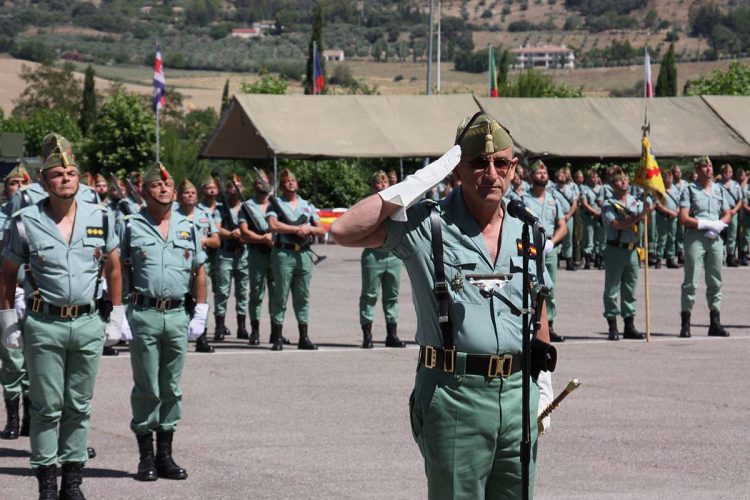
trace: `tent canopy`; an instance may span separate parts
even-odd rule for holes
[[[510,129],[517,147],[529,157],[554,157],[599,160],[634,160],[640,157],[641,130],[646,110],[651,127],[651,142],[657,158],[707,155],[718,158],[750,157],[750,97],[685,97],[645,99],[639,98],[508,98],[502,99],[476,98],[470,95],[417,96],[411,95],[389,96],[329,95],[318,96],[254,94],[235,96],[216,129],[202,151],[201,157],[222,159],[307,158],[400,158],[440,156],[453,144],[456,128],[463,118],[482,109]]]

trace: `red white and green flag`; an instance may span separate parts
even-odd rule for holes
[[[491,45],[489,48],[489,97],[494,98],[499,96],[497,78],[496,68],[495,63],[495,57]]]

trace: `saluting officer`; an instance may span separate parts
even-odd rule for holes
[[[122,250],[132,291],[128,307],[128,320],[133,333],[130,349],[134,385],[131,395],[132,420],[130,426],[137,439],[140,456],[136,479],[150,482],[158,478],[187,479],[187,472],[172,459],[173,435],[182,416],[182,392],[179,385],[185,361],[188,341],[194,341],[203,334],[209,306],[206,302],[206,281],[203,265],[206,259],[197,230],[189,218],[172,208],[175,189],[173,179],[161,163],[157,163],[145,174],[142,195],[146,206],[137,214],[127,217],[121,230]],[[191,301],[195,302],[192,320],[186,308]],[[156,455],[154,455],[153,437],[156,432]]]
[[[650,212],[650,205],[643,203],[630,194],[630,184],[628,176],[617,165],[608,170],[608,178],[613,190],[613,196],[606,201],[602,210],[602,218],[606,234],[606,245],[603,252],[605,275],[605,280],[603,297],[604,315],[608,323],[608,340],[619,341],[619,333],[616,316],[621,315],[624,320],[624,339],[643,339],[644,335],[638,332],[633,322],[636,312],[636,299],[635,295],[639,270],[639,259],[637,249],[640,242],[640,234],[639,225]]]
[[[705,263],[705,282],[707,287],[706,296],[710,312],[709,336],[729,336],[729,332],[725,330],[720,321],[720,309],[722,297],[722,280],[721,276],[724,245],[719,235],[728,225],[733,214],[720,187],[713,182],[713,167],[709,156],[704,156],[694,160],[697,180],[686,187],[681,196],[679,221],[686,228],[684,244],[685,249],[684,268],[684,279],[681,289],[681,337],[690,337],[691,311],[695,301],[695,292],[701,272],[701,268]]]
[[[527,208],[537,215],[546,232],[547,242],[544,249],[545,257],[545,266],[550,276],[551,284],[556,284],[558,261],[558,248],[567,232],[565,214],[557,198],[546,189],[549,181],[549,176],[546,166],[541,160],[537,160],[529,168],[531,173],[532,187],[530,191],[521,198]],[[554,331],[554,322],[557,312],[554,288],[551,288],[546,300],[549,337],[552,342],[564,342],[565,338]]]
[[[373,348],[372,335],[372,326],[379,289],[382,288],[382,305],[386,323],[386,347],[405,347],[405,343],[398,338],[397,331],[398,309],[398,299],[402,261],[391,251],[366,248],[361,255],[362,283],[361,292],[359,300],[359,314],[363,337],[362,348]],[[370,185],[372,193],[377,193],[387,188],[389,184],[385,172],[381,170],[372,175]]]
[[[267,175],[264,170],[258,170],[254,183],[254,196],[246,201],[239,215],[239,227],[244,239],[248,244],[248,250],[250,282],[249,309],[251,330],[249,338],[249,345],[260,345],[259,322],[262,301],[267,287],[270,298],[275,292],[275,284],[273,277],[271,262],[271,254],[274,243],[273,238],[266,216],[269,209],[269,199],[271,188]]]
[[[15,214],[10,222],[7,241],[3,250],[2,285],[2,311],[3,341],[7,348],[18,349],[24,347],[30,387],[31,413],[31,464],[38,479],[40,498],[57,498],[56,463],[62,464],[61,498],[83,498],[80,488],[82,469],[88,458],[87,443],[93,390],[105,336],[112,343],[119,342],[124,313],[121,303],[121,284],[120,263],[113,218],[105,207],[79,201],[79,174],[70,144],[59,136],[47,136],[42,147],[48,155],[41,169],[41,183],[49,194],[47,198]],[[17,312],[13,307],[18,270],[21,265],[26,265],[25,289],[27,298],[26,317],[21,328]],[[100,303],[102,271],[106,274],[113,307]],[[110,315],[106,326],[101,314]]]
[[[288,296],[291,290],[293,305],[299,331],[298,349],[314,350],[318,347],[310,341],[308,334],[309,304],[309,291],[313,267],[309,238],[316,236],[325,236],[326,230],[319,222],[319,217],[314,206],[298,195],[298,185],[296,177],[290,170],[286,169],[280,173],[280,188],[282,196],[271,198],[271,208],[265,213],[271,230],[275,234],[275,243],[271,255],[275,292],[270,298],[272,330],[271,338],[273,345],[272,350],[282,350],[284,343],[282,330]]]

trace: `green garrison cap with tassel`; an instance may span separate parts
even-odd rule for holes
[[[66,138],[59,134],[55,133],[51,133],[43,138],[41,147],[42,151],[42,156],[44,160],[41,171],[60,166],[64,167],[73,166],[77,166],[70,142]]]
[[[463,120],[459,126],[456,133],[456,144],[460,145],[463,156],[474,156],[480,154],[490,154],[507,149],[512,146],[512,138],[509,131],[497,121],[485,114],[481,114],[472,121],[472,117],[468,117]],[[465,130],[468,125],[468,130]]]
[[[164,166],[161,162],[156,162],[146,173],[143,177],[143,181],[144,185],[157,181],[164,181],[172,179],[171,175]]]
[[[183,193],[187,190],[192,189],[196,189],[195,185],[188,179],[186,177],[178,186],[178,193],[182,194]]]
[[[696,158],[694,158],[693,162],[695,167],[697,167],[701,165],[712,165],[712,163],[709,157],[704,155]]]

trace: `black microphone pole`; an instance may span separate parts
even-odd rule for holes
[[[523,257],[522,261],[523,271],[523,278],[522,291],[523,299],[522,308],[523,312],[522,319],[523,324],[522,331],[522,435],[521,444],[522,486],[522,500],[529,500],[531,442],[530,423],[530,365],[531,361],[530,344],[529,302],[530,294],[530,277],[529,273],[530,237],[531,227],[525,221],[522,230],[522,239]],[[537,252],[543,251],[537,248]]]

